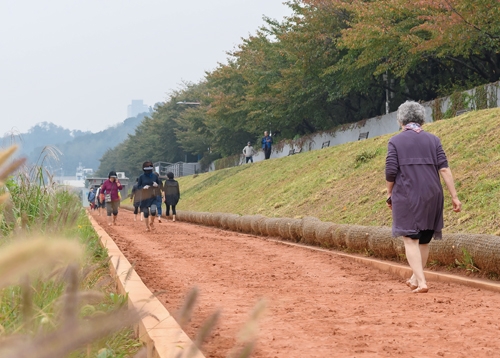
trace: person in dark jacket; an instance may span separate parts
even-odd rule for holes
[[[417,102],[407,101],[400,106],[397,113],[397,119],[403,131],[396,135],[389,140],[385,171],[387,186],[387,204],[392,211],[393,222],[392,227],[392,233],[394,237],[403,236],[407,260],[413,272],[412,276],[406,283],[414,293],[424,293],[428,291],[423,269],[426,264],[429,254],[429,243],[433,237],[437,240],[442,238],[444,197],[440,179],[441,175],[451,196],[454,211],[458,212],[462,209],[454,184],[452,173],[448,165],[447,158],[438,137],[423,130],[422,126],[425,121],[425,108]]]
[[[164,182],[163,187],[165,199],[166,209],[166,217],[169,217],[170,207],[172,207],[172,221],[176,222],[175,221],[176,217],[176,206],[180,198],[180,191],[178,182],[174,178],[174,174],[168,171],[167,176],[168,179]]]
[[[143,174],[140,175],[138,179],[137,188],[142,191],[140,192],[141,197],[140,208],[145,220],[146,227],[146,231],[154,230],[154,219],[157,213],[156,203],[156,199],[159,191],[160,181],[157,175],[153,173],[153,166],[151,161],[147,161],[143,163]]]
[[[87,197],[91,211],[94,208],[95,204],[95,199],[96,195],[92,186],[90,189]]]
[[[265,131],[264,134],[264,136],[261,141],[262,147],[262,148],[264,151],[266,160],[269,159],[271,154],[273,141],[272,137],[270,135],[269,136],[267,131]]]
[[[138,189],[138,178],[136,178],[136,182],[133,186],[131,191],[130,198],[133,203],[134,209],[134,221],[137,221],[137,216],[139,213],[140,204],[141,200],[141,190]],[[143,220],[142,213],[141,211],[141,221]]]
[[[108,180],[103,183],[101,187],[100,193],[104,195],[106,199],[104,201],[106,206],[106,210],[108,219],[108,225],[116,225],[116,221],[118,213],[118,209],[120,204],[120,200],[119,191],[123,188],[117,177],[116,171],[110,171],[108,176]]]

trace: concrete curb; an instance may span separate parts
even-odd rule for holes
[[[128,294],[128,305],[137,309],[148,313],[149,314],[133,327],[137,337],[147,346],[147,358],[167,358],[175,357],[180,354],[187,353],[194,344],[177,323],[170,313],[145,285],[132,266],[115,243],[102,227],[100,227],[91,215],[87,213],[89,220],[100,238],[101,245],[106,248],[111,259],[109,264],[111,275],[115,280],[119,294]],[[206,358],[198,349],[196,354],[190,356],[194,358]]]
[[[374,267],[384,272],[388,272],[405,279],[410,278],[412,271],[410,267],[399,264],[371,258],[352,255],[316,247],[284,241],[278,239],[266,238],[263,237],[262,239],[285,245],[299,247],[311,250],[323,252],[351,259],[359,263]],[[471,287],[488,290],[500,293],[500,284],[493,283],[490,281],[478,279],[474,279],[448,274],[425,270],[425,276],[428,281],[435,281],[447,283],[452,283],[464,285]]]

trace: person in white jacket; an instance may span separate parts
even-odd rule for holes
[[[251,144],[251,142],[248,142],[246,146],[243,149],[243,154],[244,154],[246,158],[246,162],[244,163],[248,163],[250,160],[253,164],[253,155],[257,153]]]

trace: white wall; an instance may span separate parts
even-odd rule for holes
[[[330,146],[342,144],[358,140],[360,133],[369,132],[368,138],[372,138],[378,136],[396,132],[400,129],[396,119],[397,112],[391,112],[391,113],[361,121],[348,125],[341,129],[336,129],[329,131],[320,132],[307,136],[302,148],[302,152],[313,150],[321,149],[323,142],[330,140]],[[297,143],[300,143],[300,139],[296,141],[286,141],[281,150],[276,150],[277,144],[274,145],[270,159],[288,156],[289,152],[292,148],[299,149]],[[489,98],[491,98],[491,93],[497,97],[492,99],[496,101],[496,106],[500,108],[500,93],[499,82],[487,85],[489,94]],[[434,101],[422,103],[426,111],[426,122],[433,122],[433,107]],[[441,110],[444,114],[451,104],[450,97],[441,98]],[[254,162],[264,160],[264,154],[261,148],[253,158]],[[240,160],[240,165],[245,163],[245,159],[242,154]],[[475,89],[464,91],[470,95],[474,93]],[[209,171],[215,170],[215,164],[211,163]],[[470,106],[474,107],[474,103]]]

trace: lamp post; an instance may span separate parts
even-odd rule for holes
[[[385,74],[383,74],[383,79],[386,85],[386,90],[385,88],[386,96],[386,100],[385,104],[386,110],[386,114],[390,113],[389,112],[389,86],[388,73],[387,70]]]

